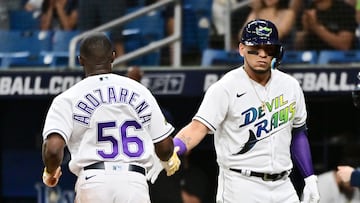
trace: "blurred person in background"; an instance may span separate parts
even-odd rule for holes
[[[360,0],[343,0],[350,5],[355,8],[355,13],[356,11],[355,17],[356,15],[357,28],[355,33],[356,41],[356,48],[358,49],[360,46]]]
[[[232,5],[236,4],[238,2],[235,0],[213,0],[212,9],[212,21],[214,25],[215,32],[219,35],[224,35],[226,31],[226,27],[225,20],[227,9],[227,3],[229,3]]]
[[[44,0],[29,0],[25,3],[24,8],[25,10],[31,12],[35,13],[34,14],[34,17],[38,17],[41,13],[42,4]]]
[[[126,11],[126,1],[120,0],[122,1],[114,0],[79,0],[79,17],[78,26],[79,30],[84,31],[90,30],[97,27],[116,19],[121,17],[125,15]],[[124,48],[122,32],[123,29],[122,26],[116,26],[110,29],[110,37],[114,45],[115,52],[117,58],[125,53]]]
[[[14,10],[22,9],[23,5],[22,4],[22,0],[0,0],[0,29],[8,30],[9,28],[9,11]],[[20,21],[19,23],[21,23]]]
[[[8,13],[7,4],[5,0],[0,0],[0,29],[7,30],[9,27],[9,17]]]
[[[356,12],[356,20],[359,26],[360,22],[360,0],[343,0],[347,3],[355,8]]]
[[[352,186],[360,187],[360,169],[355,169],[354,167],[347,165],[340,165],[342,166],[338,166],[338,171],[337,173],[343,182],[347,182],[348,183]]]
[[[318,175],[318,184],[320,196],[320,203],[360,203],[360,192],[359,188],[358,188],[351,186],[349,182],[346,182],[342,180],[339,174],[336,170],[332,170],[325,172]]]
[[[239,2],[242,0],[213,0],[212,9],[211,23],[212,23],[211,29],[209,47],[217,49],[224,49],[225,45],[224,36],[226,32],[226,18],[228,14],[228,7],[227,3],[231,3],[230,8],[232,8]],[[229,11],[231,12],[230,28],[231,26],[231,38],[234,49],[236,47],[237,39],[237,33],[238,29],[232,29],[235,27],[237,28],[241,26],[245,20],[244,16],[247,16],[251,8],[248,6],[246,6],[233,11]]]
[[[140,83],[141,83],[141,80],[144,74],[143,70],[141,70],[141,68],[137,66],[131,66],[127,68],[126,76]]]
[[[295,32],[294,27],[296,19],[295,11],[289,7],[289,0],[253,0],[253,4],[251,13],[249,14],[245,23],[255,19],[264,19],[269,20],[275,24],[278,30],[279,39],[285,48],[286,49],[292,49],[293,41],[295,37]]]
[[[162,16],[164,20],[164,30],[165,36],[169,36],[173,34],[174,32],[174,22],[175,24],[174,15],[174,5],[175,4],[171,3],[165,6],[161,11]],[[165,46],[165,47],[161,49],[161,64],[165,65],[169,65],[172,64],[173,60],[173,44],[168,45],[170,46]],[[145,0],[145,5],[148,6],[162,0]]]
[[[203,170],[198,167],[194,166],[188,166],[184,171],[181,180],[181,194],[183,201],[183,203],[206,203],[206,194],[209,188],[208,187],[208,178],[204,172]]]
[[[302,12],[305,7],[306,6],[310,4],[313,0],[290,0],[289,5],[290,8],[295,11],[296,16],[297,16]]]
[[[42,4],[41,10],[40,23],[40,30],[66,30],[68,31],[77,29],[78,17],[78,0],[44,0]]]
[[[359,26],[360,24],[360,0],[357,0],[355,5],[356,13],[356,20],[357,22]]]
[[[301,20],[301,28],[296,32],[295,48],[299,50],[347,50],[354,49],[356,44],[355,36],[355,32],[357,25],[355,15],[355,8],[351,6],[343,0],[313,0],[302,13]]]
[[[353,166],[348,165],[344,164],[345,165],[339,165],[337,174],[338,174],[342,181],[349,183],[352,186],[360,187],[360,168],[355,169]],[[360,71],[357,76],[357,83],[354,90],[352,92],[352,97],[353,105],[358,109],[360,109]],[[358,152],[358,150],[355,151]]]

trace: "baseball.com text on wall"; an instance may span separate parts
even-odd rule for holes
[[[61,74],[54,72],[39,73],[35,72],[0,72],[0,98],[5,98],[49,96],[57,95],[80,81],[83,77],[81,72],[62,72]],[[192,96],[202,96],[209,86],[220,79],[228,70],[221,69],[203,70],[188,70],[187,69],[174,71],[149,71],[145,70],[145,74],[143,78],[142,83],[152,91],[154,95]],[[355,88],[356,78],[359,69],[351,68],[333,69],[307,69],[290,69],[286,71],[291,75],[298,80],[305,93],[328,94],[347,93]]]

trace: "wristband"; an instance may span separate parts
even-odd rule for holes
[[[186,144],[180,139],[176,137],[173,139],[174,147],[179,147],[179,151],[177,151],[178,156],[179,155],[183,155],[187,150]]]
[[[359,169],[355,169],[352,173],[351,175],[350,182],[351,186],[359,187],[360,185],[360,171]]]

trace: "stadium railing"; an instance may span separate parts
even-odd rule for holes
[[[76,55],[76,47],[79,41],[85,36],[90,33],[98,31],[104,31],[109,29],[113,27],[122,25],[132,20],[145,15],[150,12],[160,9],[169,4],[174,3],[174,33],[160,40],[155,41],[147,45],[133,51],[125,54],[115,59],[113,64],[115,68],[118,65],[163,47],[173,44],[174,56],[172,62],[172,66],[177,67],[181,67],[181,16],[182,14],[180,0],[163,0],[150,5],[135,11],[131,13],[88,31],[86,31],[76,36],[71,40],[69,48],[69,61],[68,68],[76,68],[76,63],[74,57],[72,57]]]

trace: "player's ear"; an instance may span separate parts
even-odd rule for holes
[[[113,50],[111,58],[111,62],[112,64],[115,59],[116,57],[116,52],[114,51]]]
[[[78,60],[80,65],[83,66],[84,66],[84,60],[83,62],[84,59],[80,56],[78,56]]]
[[[243,56],[244,58],[244,45],[240,43],[239,42],[238,50],[242,58]]]

